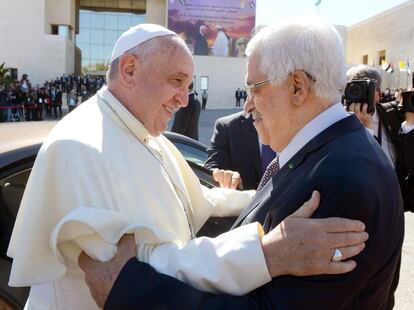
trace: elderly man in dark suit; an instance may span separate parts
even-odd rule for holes
[[[198,32],[195,37],[194,50],[194,55],[208,55],[209,51],[209,49],[207,39],[207,33],[208,29],[206,25],[201,25]]]
[[[254,199],[235,223],[235,227],[257,221],[263,224],[266,232],[277,226],[317,189],[321,192],[320,206],[313,216],[317,218],[332,216],[349,217],[365,221],[370,237],[363,252],[356,256],[356,268],[349,273],[340,275],[298,276],[286,275],[281,268],[282,273],[267,284],[246,295],[234,296],[201,292],[184,283],[165,275],[159,274],[150,266],[131,258],[124,267],[122,261],[115,260],[122,269],[106,301],[107,309],[125,308],[132,309],[308,309],[387,309],[388,294],[401,249],[404,235],[404,221],[401,195],[397,178],[392,166],[376,141],[365,129],[356,117],[345,112],[340,104],[341,90],[345,83],[345,64],[342,40],[334,27],[318,22],[303,21],[286,23],[278,27],[270,27],[260,31],[250,42],[247,50],[248,60],[247,82],[249,95],[245,110],[253,114],[254,124],[263,143],[267,143],[280,154],[268,167],[260,183]],[[332,250],[332,265],[344,260],[345,249],[340,247]],[[113,268],[113,261],[106,268]],[[88,281],[94,278],[88,273]],[[100,290],[92,289],[94,295]]]
[[[265,145],[259,144],[257,132],[253,125],[253,118],[244,112],[239,112],[218,119],[215,123],[213,135],[211,139],[211,146],[208,150],[209,156],[205,164],[206,168],[213,169],[213,177],[219,182],[222,187],[235,188],[237,187],[245,190],[256,189],[267,166],[275,156],[275,152]]]

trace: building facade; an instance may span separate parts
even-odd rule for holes
[[[382,87],[398,88],[399,87],[411,87],[412,82],[412,78],[404,68],[400,71],[400,63],[413,69],[414,59],[414,0],[410,0],[370,18],[348,28],[347,51],[347,59],[350,64],[367,64],[373,66],[381,72],[383,83]],[[387,65],[381,66],[383,60],[393,68],[386,71]]]
[[[19,79],[26,72],[33,85],[40,84],[64,74],[83,73],[103,74],[107,68],[113,45],[121,33],[133,25],[141,23],[156,23],[167,27],[167,12],[168,0],[0,0],[1,7],[0,14],[0,63],[5,62],[7,67],[18,69]],[[398,62],[400,58],[414,61],[414,31],[410,16],[414,16],[414,0],[406,3],[351,27],[336,26],[346,46],[348,63],[354,64],[366,62],[378,66],[380,56],[385,53],[385,59],[394,62],[394,68],[398,71]],[[235,106],[235,89],[243,87],[246,65],[246,59],[242,57],[194,56],[195,62],[194,78],[196,91],[200,94],[202,89],[206,87],[208,94],[207,108],[227,108]],[[384,84],[396,86],[405,83],[403,75],[398,79],[395,71],[394,75],[384,75]]]

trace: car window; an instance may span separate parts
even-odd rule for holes
[[[20,204],[27,181],[31,171],[31,169],[26,169],[16,173],[1,180],[0,181],[0,188],[1,202],[4,203],[4,207],[16,218],[18,210]]]
[[[8,176],[0,180],[0,253],[2,257],[5,257],[9,241],[19,207],[23,194],[31,169],[25,169],[23,170]]]
[[[181,143],[176,141],[174,141],[175,146],[177,147],[185,159],[200,166],[204,166],[204,164],[206,161],[208,156],[206,152],[188,144]]]
[[[18,210],[23,194],[31,169],[26,166],[17,168],[17,172],[7,174],[2,173],[3,177],[0,180],[0,309],[22,309],[29,293],[29,288],[25,287],[14,288],[7,286],[11,268],[11,259],[6,256],[6,253],[11,235]]]

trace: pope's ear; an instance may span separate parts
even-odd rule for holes
[[[131,54],[124,54],[124,55],[120,57],[118,64],[119,79],[125,84],[130,87],[134,86],[135,82],[135,78],[136,70],[140,64],[139,57],[135,55]]]

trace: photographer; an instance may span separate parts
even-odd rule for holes
[[[345,98],[347,110],[355,113],[361,122],[380,144],[383,150],[395,168],[400,183],[404,204],[405,211],[410,211],[414,212],[414,107],[414,93],[406,102],[402,101],[403,107],[399,106],[397,102],[393,102],[381,103],[381,77],[378,71],[371,67],[366,65],[361,65],[353,67],[347,71],[348,88],[350,81],[361,80],[375,80],[375,88],[373,96],[367,100],[360,100],[360,102],[349,98],[352,93],[345,90]],[[399,279],[400,262],[396,270],[392,286],[389,295],[390,295],[388,309],[392,309],[394,305],[394,300],[393,295],[397,287]],[[358,90],[353,93],[358,95]]]
[[[355,80],[365,80],[370,79],[376,81],[376,86],[372,109],[369,108],[370,105],[366,103],[355,102],[347,105],[349,111],[354,112],[362,123],[377,140],[395,168],[399,178],[403,194],[405,211],[414,211],[414,116],[413,103],[407,100],[409,102],[403,102],[403,108],[401,109],[397,102],[380,103],[381,99],[381,77],[378,71],[371,67],[366,65],[359,65],[348,70],[347,75],[348,81]]]

